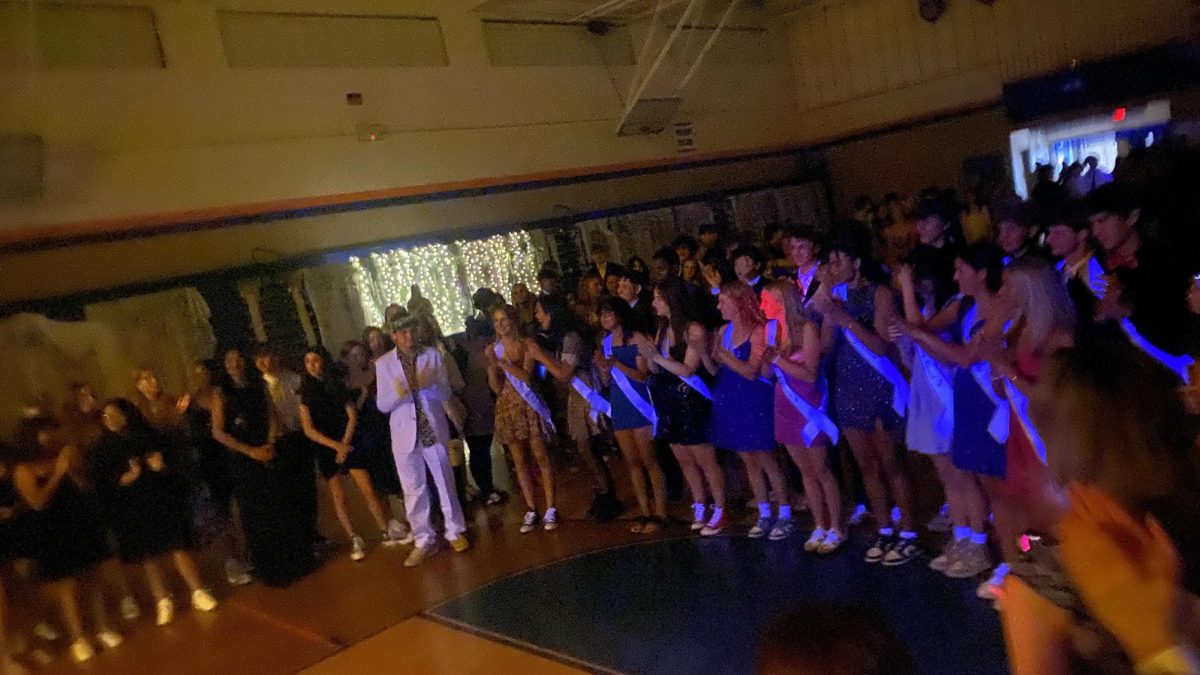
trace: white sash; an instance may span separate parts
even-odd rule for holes
[[[924,374],[926,380],[942,407],[942,411],[935,422],[935,430],[940,438],[948,439],[952,436],[954,419],[953,394],[952,382],[947,379],[941,365],[926,352],[924,348],[919,345],[914,345],[914,349],[918,363]]]
[[[893,388],[893,400],[892,407],[899,416],[905,416],[910,390],[909,384],[895,364],[890,359],[874,352],[861,341],[849,328],[843,327],[841,331],[846,340],[850,345],[865,361],[891,384]],[[848,289],[847,284],[841,284],[832,288],[832,295],[843,301],[847,301]]]
[[[1185,384],[1190,384],[1190,367],[1195,362],[1191,356],[1183,355],[1178,356],[1170,354],[1157,347],[1140,335],[1130,320],[1122,318],[1120,326],[1131,342],[1149,356],[1179,376]]]
[[[571,380],[572,387],[586,400],[589,405],[589,415],[593,422],[597,422],[600,415],[611,417],[611,405],[603,396],[594,390],[580,378],[577,376]]]
[[[611,376],[624,396],[649,423],[652,429],[652,434],[656,435],[658,419],[652,403],[649,399],[647,389],[647,396],[643,397],[634,387],[631,381],[615,364],[610,371]],[[603,351],[606,358],[613,359],[612,335],[611,333],[602,340]]]
[[[697,374],[685,377],[681,376],[676,376],[691,388],[709,401],[713,400],[712,394],[701,377]],[[661,345],[660,352],[664,358],[671,358],[670,353],[670,341],[664,340]]]
[[[505,375],[510,385],[535,412],[541,420],[545,429],[553,433],[555,429],[550,410],[542,399],[526,383],[505,370]],[[505,352],[503,342],[498,340],[493,348],[497,358],[503,358]]]
[[[826,412],[827,406],[827,394],[822,381],[819,385],[822,395],[821,406],[813,406],[791,387],[782,368],[773,363],[771,367],[787,401],[807,420],[801,434],[806,446],[810,447],[822,431],[829,437],[832,444],[836,444],[840,436],[838,428]],[[771,320],[767,325],[766,339],[769,346],[776,347],[777,322]]]
[[[986,395],[995,407],[994,411],[987,428],[989,433],[997,443],[1005,443],[1008,437],[1010,421],[1009,414],[1009,406],[996,395],[992,382],[991,367],[988,362],[978,362],[971,365],[969,369],[978,386]]]
[[[1047,453],[1045,445],[1029,417],[1029,399],[1010,382],[1006,378],[1005,385],[1008,398],[1013,412],[1016,416],[1024,433],[1031,443],[1038,457],[1043,464],[1047,464]]]

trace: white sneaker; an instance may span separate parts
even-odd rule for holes
[[[119,606],[120,616],[127,621],[133,621],[140,617],[140,609],[136,600],[132,595],[128,595],[121,599]]]
[[[382,545],[386,547],[392,547],[400,545],[407,534],[407,528],[397,520],[393,519],[388,523],[387,529],[383,532]]]
[[[824,539],[826,534],[824,530],[820,528],[814,529],[809,538],[804,545],[804,550],[811,553],[817,551]]]
[[[693,521],[690,527],[691,531],[696,532],[704,529],[706,522],[705,515],[707,509],[705,504],[698,502],[692,504],[693,512]]]
[[[944,571],[945,575],[950,578],[961,579],[971,578],[988,571],[992,568],[992,562],[987,549],[987,545],[970,542],[969,546],[957,560]]]
[[[404,563],[404,567],[412,568],[418,566],[428,557],[434,553],[436,547],[430,546],[422,547],[418,546],[409,554]]]
[[[352,544],[351,559],[356,562],[363,560],[366,556],[364,539],[357,535],[352,536]]]
[[[119,633],[115,631],[106,629],[99,632],[96,636],[97,640],[107,649],[115,649],[123,643],[124,637]]]
[[[998,595],[997,590],[1003,586],[1004,580],[1009,572],[1009,567],[1006,563],[1002,563],[993,570],[992,576],[978,586],[976,592],[977,597],[984,600],[993,601],[998,600]]]
[[[947,544],[942,553],[930,562],[929,567],[935,571],[944,572],[952,566],[960,557],[964,544],[969,544],[969,540],[960,540],[952,538]]]
[[[710,519],[700,532],[701,536],[706,537],[714,536],[720,534],[726,526],[726,518],[722,509],[715,507]]]
[[[762,518],[760,517],[752,528],[748,531],[748,536],[755,539],[764,537],[771,529],[771,522],[769,518]]]
[[[556,508],[552,507],[547,509],[543,518],[543,527],[545,531],[552,531],[556,529],[558,525],[557,520],[557,513]]]
[[[849,525],[853,526],[857,526],[863,523],[869,515],[869,512],[865,504],[857,504],[852,514],[849,519]]]
[[[824,538],[817,549],[817,553],[823,555],[831,553],[839,549],[844,541],[844,535],[835,529],[827,530]]]
[[[779,519],[771,529],[768,536],[769,541],[780,541],[786,539],[791,536],[795,529],[795,523],[789,518],[787,519]]]
[[[215,610],[218,604],[214,596],[206,589],[198,589],[191,594],[191,605],[195,610],[205,612],[210,612]]]
[[[253,578],[248,572],[243,564],[233,558],[227,558],[225,562],[225,570],[228,583],[234,586],[241,586],[249,584],[253,581]]]
[[[167,596],[156,601],[156,625],[163,626],[172,622],[175,610],[173,600]]]
[[[52,642],[58,640],[60,634],[51,625],[45,622],[39,622],[34,628],[33,632],[36,637],[44,641]]]
[[[95,655],[95,648],[85,638],[81,638],[71,644],[69,649],[72,660],[78,663],[83,663],[92,659]]]
[[[519,531],[523,534],[532,532],[535,528],[539,518],[538,513],[535,511],[531,510],[526,512],[523,521]]]
[[[485,506],[492,506],[497,505],[503,502],[503,497],[497,492],[494,491],[490,494],[489,494],[485,502]]]

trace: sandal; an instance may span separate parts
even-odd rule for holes
[[[651,517],[646,519],[646,521],[641,530],[641,533],[649,535],[659,533],[666,526],[665,519],[658,517]]]
[[[644,532],[649,520],[644,517],[639,517],[634,519],[633,523],[630,527],[630,532],[639,534]]]

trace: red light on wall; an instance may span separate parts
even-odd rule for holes
[[[1114,122],[1121,122],[1125,120],[1127,115],[1127,110],[1124,106],[1116,109],[1113,114],[1112,118]]]

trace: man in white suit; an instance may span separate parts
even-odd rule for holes
[[[389,415],[393,455],[403,489],[407,515],[415,537],[416,547],[404,563],[406,567],[415,567],[437,550],[436,534],[430,519],[430,498],[427,487],[426,470],[433,476],[445,522],[445,536],[455,552],[464,552],[469,548],[464,517],[455,489],[455,483],[448,451],[450,437],[444,404],[451,393],[446,366],[438,349],[421,349],[412,333],[418,322],[414,315],[395,318],[389,326],[396,348],[376,361],[377,379],[377,405],[382,412]]]

